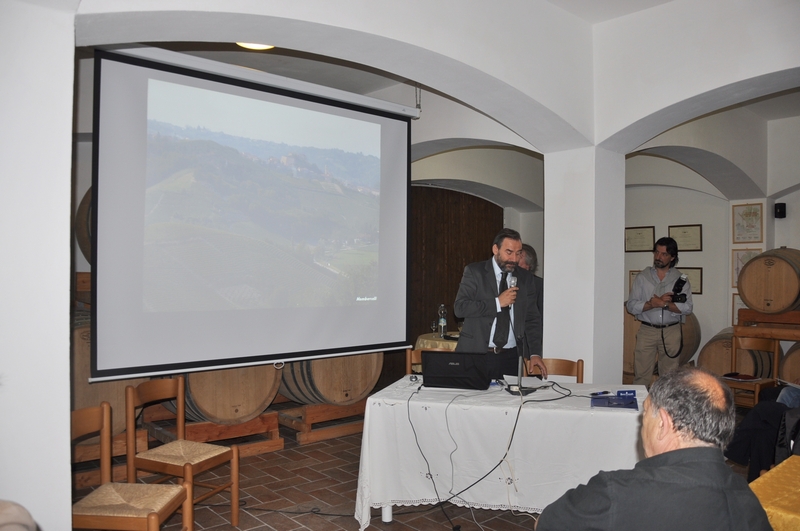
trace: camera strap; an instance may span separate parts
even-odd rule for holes
[[[678,351],[674,355],[670,355],[667,348],[665,343],[664,332],[666,328],[661,328],[661,334],[662,344],[665,353],[668,358],[673,359],[677,357],[681,354],[684,345],[683,340],[682,325],[683,323],[681,319],[678,324],[680,331],[680,345]],[[663,321],[663,309],[662,307],[662,323]]]

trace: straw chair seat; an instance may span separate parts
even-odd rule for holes
[[[106,400],[99,406],[78,409],[71,413],[71,431],[73,442],[94,433],[100,432],[100,473],[101,485],[72,505],[72,529],[157,531],[181,507],[183,515],[181,529],[185,531],[191,531],[191,520],[187,520],[186,515],[192,513],[192,501],[186,486],[171,484],[117,483],[111,482],[112,476],[111,405]]]
[[[184,464],[189,463],[195,465],[202,463],[219,455],[230,451],[229,447],[221,446],[188,440],[180,439],[168,443],[136,454],[136,459],[154,462],[158,462],[182,467]]]
[[[178,485],[155,485],[116,483],[107,483],[102,485],[73,505],[73,515],[113,517],[146,518],[150,513],[159,512],[174,500],[183,494],[184,488]]]
[[[237,445],[223,446],[186,439],[185,412],[185,378],[181,375],[174,378],[153,379],[126,388],[126,440],[127,476],[129,485],[138,483],[138,470],[150,472],[160,475],[154,482],[162,483],[171,479],[179,482],[187,490],[187,501],[182,512],[187,531],[194,531],[194,505],[227,490],[230,494],[231,527],[239,527],[239,450]],[[145,448],[138,452],[135,436],[137,429],[137,410],[142,411],[150,405],[169,400],[175,404],[175,439],[153,448]],[[221,483],[215,478],[211,481],[197,481],[196,476],[215,468],[229,466],[229,480]]]

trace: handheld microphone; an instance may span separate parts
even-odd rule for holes
[[[507,282],[508,288],[513,288],[517,286],[518,281],[517,277],[516,277],[509,273],[507,277]]]
[[[686,274],[682,274],[678,280],[677,279],[672,289],[673,294],[672,297],[672,302],[686,302],[686,294],[680,293],[683,288],[688,280],[688,276]]]

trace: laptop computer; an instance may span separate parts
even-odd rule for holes
[[[489,388],[491,381],[488,364],[487,353],[446,352],[438,351],[422,351],[422,363],[423,385],[427,387],[446,388],[472,390],[485,390]]]

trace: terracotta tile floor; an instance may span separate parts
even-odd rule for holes
[[[229,530],[276,531],[308,530],[319,531],[358,531],[358,523],[354,517],[361,442],[361,433],[301,446],[296,443],[295,431],[281,426],[285,448],[280,451],[240,458],[240,519],[238,528],[230,525],[230,509],[228,493],[211,498],[195,508],[195,529],[221,531]],[[429,506],[394,508],[394,522],[388,524],[381,522],[379,510],[373,509],[370,530],[403,531],[446,531],[459,524],[462,531],[520,531],[533,529],[533,518],[527,514],[513,514],[509,511],[471,510],[445,504],[446,518],[441,508],[433,509]],[[197,479],[213,482],[215,476],[226,477],[229,469],[223,467],[202,475]],[[163,527],[163,531],[178,531],[181,527],[181,516],[176,514]],[[730,463],[733,470],[746,478],[747,468]],[[73,494],[76,500],[89,491],[79,491]]]
[[[285,446],[283,450],[240,459],[240,519],[238,528],[230,525],[230,509],[228,492],[214,497],[195,507],[195,529],[221,531],[227,530],[278,531],[302,530],[325,531],[358,531],[358,523],[354,517],[361,442],[360,434],[300,446],[295,441],[295,431],[282,427],[281,432]],[[476,524],[469,510],[448,504],[444,508],[454,525],[460,525],[462,531],[518,531],[533,529],[533,521],[530,515],[513,515],[508,511],[474,510],[474,517],[480,525]],[[441,508],[433,509],[429,506],[394,509],[394,522],[387,524],[381,522],[379,510],[374,509],[370,530],[412,530],[427,531],[452,529]],[[229,469],[222,467],[201,476],[197,480],[214,481],[215,476],[226,477]],[[180,530],[181,515],[175,515],[161,528],[166,531]],[[76,500],[85,495],[88,490],[73,493]]]

